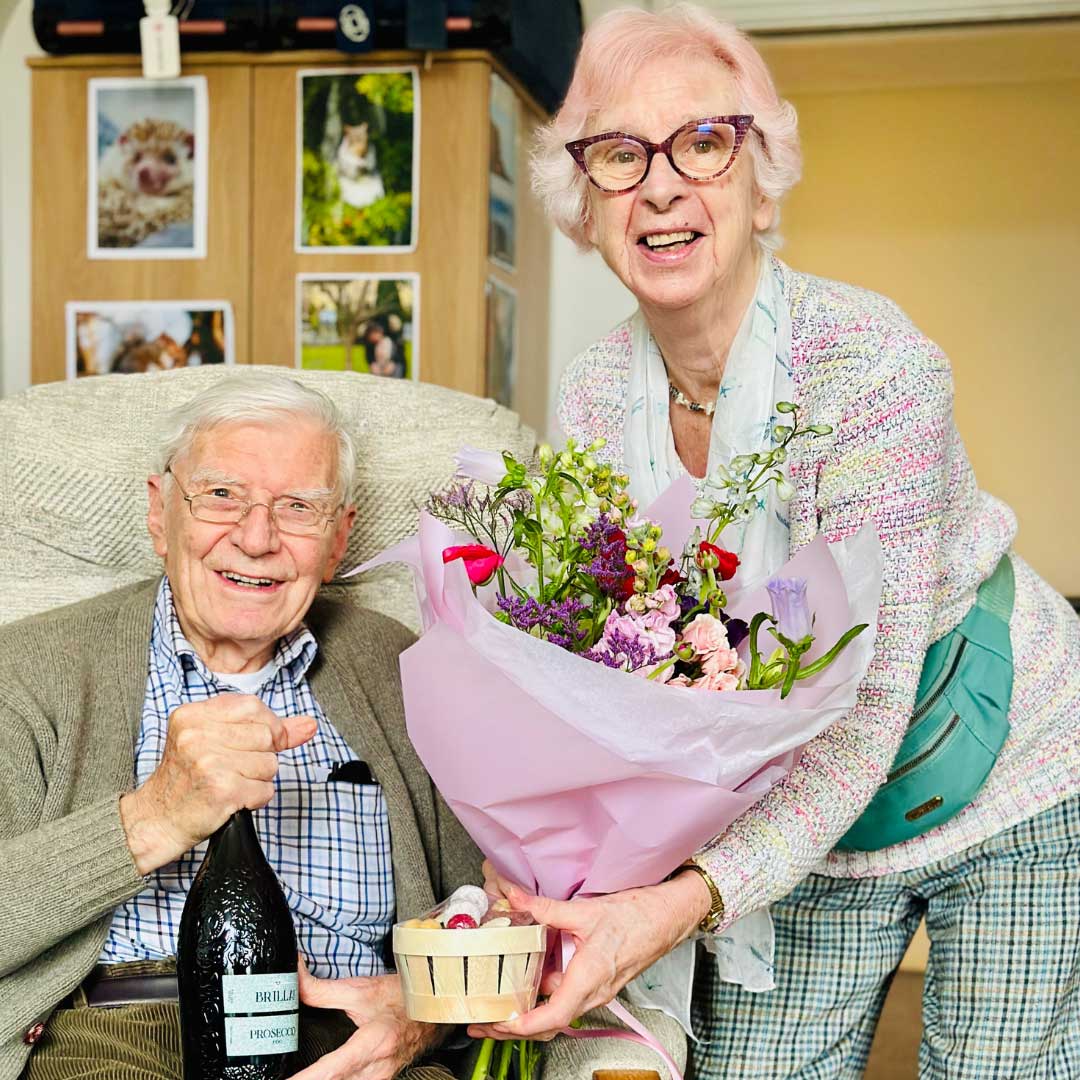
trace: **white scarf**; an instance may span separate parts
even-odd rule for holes
[[[766,256],[755,293],[729,350],[713,417],[706,476],[719,464],[727,465],[733,456],[771,450],[776,401],[793,400],[790,311],[781,287],[779,266]],[[661,354],[639,309],[630,325],[633,345],[623,446],[624,463],[630,479],[630,492],[643,510],[686,471],[676,451],[670,423],[668,376]],[[756,992],[773,989],[774,928],[767,907],[737,920],[721,935],[702,935],[703,944],[716,956],[719,977]],[[767,578],[790,558],[788,515],[771,484],[763,506],[750,520],[729,526],[721,536],[722,545],[740,555],[739,582],[741,588]],[[695,952],[692,939],[656,963],[626,987],[630,1003],[664,1010],[691,1034],[689,1003],[692,989]]]

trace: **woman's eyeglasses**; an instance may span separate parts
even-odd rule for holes
[[[702,182],[718,179],[731,167],[749,130],[759,131],[753,124],[753,115],[728,115],[692,121],[680,127],[661,143],[654,144],[632,135],[617,131],[603,133],[567,143],[566,148],[580,168],[594,185],[605,192],[616,194],[628,192],[645,181],[655,154],[664,153],[675,171],[688,180]]]

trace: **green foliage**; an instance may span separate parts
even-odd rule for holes
[[[413,148],[412,148],[411,130],[403,132],[398,138],[376,137],[374,141],[378,157],[378,167],[386,190],[392,192],[411,191],[412,183]]]
[[[303,243],[310,246],[383,246],[408,244],[411,219],[411,191],[392,192],[361,210],[341,202],[336,170],[312,151],[305,149],[302,162],[303,182]]]
[[[362,76],[356,80],[355,86],[356,92],[374,104],[394,113],[412,114],[414,110],[414,100],[412,78],[409,73],[373,73]]]

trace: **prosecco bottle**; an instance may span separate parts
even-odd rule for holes
[[[211,837],[206,855],[187,898],[180,922],[177,956],[184,1080],[280,1080],[291,1073],[298,1042],[298,981],[297,946],[292,917],[279,882],[262,851],[250,810],[235,812]]]

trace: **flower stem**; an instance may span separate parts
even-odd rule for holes
[[[487,1038],[482,1041],[477,1058],[470,1076],[470,1080],[488,1080],[490,1067],[495,1045],[495,1039]]]
[[[503,1041],[500,1043],[497,1063],[494,1075],[494,1080],[507,1080],[509,1074],[512,1055],[514,1044],[512,1041]]]

